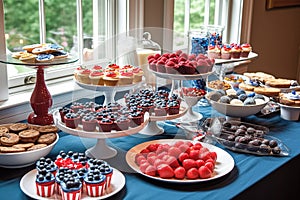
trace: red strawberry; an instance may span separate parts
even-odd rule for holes
[[[165,151],[162,152],[158,154],[157,155],[158,160],[159,159],[163,159],[164,156],[169,154]]]
[[[179,179],[183,179],[185,177],[186,171],[184,167],[180,166],[178,167],[174,170],[174,172],[175,178]]]
[[[140,153],[143,154],[148,154],[150,151],[147,149],[143,149],[143,151],[142,149]]]
[[[189,159],[189,154],[185,153],[181,153],[178,158],[181,163],[186,159]]]
[[[168,165],[169,165],[173,168],[177,168],[179,165],[178,161],[177,161],[176,157],[172,156],[168,156],[165,161],[166,161]]]
[[[151,144],[147,146],[147,149],[152,152],[156,151],[159,145],[160,144]]]
[[[211,158],[210,153],[209,151],[201,153],[200,154],[199,158],[205,161],[210,158]]]
[[[215,152],[210,152],[210,156],[215,162],[217,159],[217,153]]]
[[[157,160],[157,157],[155,156],[149,156],[151,157],[147,157],[147,161],[152,165],[154,165],[155,160]]]
[[[211,162],[205,162],[205,166],[211,170],[209,171],[212,171],[213,173],[214,169],[214,164]]]
[[[196,161],[197,167],[199,168],[204,165],[205,165],[205,162],[203,160],[199,159],[197,160]]]
[[[186,174],[188,179],[195,179],[199,177],[199,173],[197,169],[196,168],[192,168],[190,169],[186,172]]]
[[[166,164],[161,164],[157,166],[157,171],[160,177],[163,178],[172,178],[174,175],[174,170],[171,168],[172,167]]]
[[[200,178],[207,179],[205,178],[210,178],[212,176],[212,172],[209,168],[205,166],[201,166],[198,170]]]
[[[142,161],[146,160],[147,161],[145,157],[140,155],[141,156],[136,157],[135,162],[136,162],[138,166],[139,165],[143,162]]]
[[[178,147],[184,144],[184,141],[180,140],[176,142],[175,143],[173,146]]]
[[[199,150],[203,147],[201,143],[195,143],[194,145],[194,149],[198,149]]]
[[[179,148],[181,151],[182,152],[186,152],[189,147],[188,145],[184,144],[183,144],[179,146]]]
[[[195,160],[191,159],[185,159],[184,161],[183,159],[182,166],[187,170],[191,168],[196,167],[197,167],[197,164]]]
[[[150,164],[147,162],[142,163],[139,167],[139,168],[141,171],[141,172],[145,173],[147,168]]]
[[[154,152],[149,152],[146,156],[147,158],[152,156],[156,156],[156,153]]]
[[[164,160],[160,159],[157,159],[155,160],[153,165],[155,166],[153,167],[157,167],[161,164],[166,164],[168,163]]]
[[[192,150],[189,152],[189,157],[194,160],[198,160],[199,158],[200,151],[198,150],[194,150],[196,149]]]
[[[156,174],[156,168],[154,166],[150,165],[146,168],[145,173],[146,174],[151,176],[155,176]]]
[[[178,158],[178,157],[181,152],[181,151],[179,148],[175,147],[170,147],[168,151],[168,153],[170,156],[174,156],[174,157]]]

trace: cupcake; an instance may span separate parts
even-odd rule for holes
[[[136,127],[142,124],[144,119],[143,118],[143,113],[138,111],[136,112],[131,112],[128,117],[130,121],[130,127]]]
[[[96,130],[97,125],[97,121],[95,117],[91,115],[86,115],[82,118],[82,122],[81,120],[83,130],[86,131],[91,132]]]
[[[90,84],[91,82],[90,78],[89,77],[89,76],[91,72],[91,70],[89,69],[84,69],[84,70],[79,72],[78,74],[78,78],[80,82],[86,84]]]
[[[36,191],[38,196],[45,197],[50,197],[54,194],[55,188],[55,179],[54,175],[50,172],[45,171],[47,170],[42,170],[37,173],[35,182],[36,184]]]
[[[221,59],[230,59],[231,57],[231,49],[230,45],[223,45],[221,49]]]
[[[49,172],[52,173],[55,177],[56,173],[57,167],[53,161],[49,158],[47,158],[41,157],[36,163],[36,170],[37,168],[38,172],[40,172],[44,170],[46,170],[46,172]]]
[[[113,121],[107,118],[101,118],[103,119],[99,120],[98,121],[99,130],[102,132],[110,132],[112,129]]]
[[[94,65],[91,69],[92,73],[93,71],[97,71],[102,70],[103,72],[103,67],[99,65]]]
[[[172,100],[168,102],[168,106],[169,110],[168,109],[168,114],[171,115],[179,114],[180,106],[179,102],[176,100]]]
[[[77,102],[73,102],[71,106],[70,107],[72,111],[76,113],[81,109],[85,108],[84,107],[83,103]]]
[[[157,61],[156,66],[156,71],[162,73],[166,73],[166,70],[165,65],[166,59],[164,56],[165,59],[163,59],[163,58]]]
[[[117,131],[119,131],[128,130],[130,122],[130,120],[124,115],[120,116],[114,121],[114,127],[116,128],[113,128]]]
[[[78,114],[74,113],[67,113],[64,117],[65,125],[70,128],[74,128],[73,129],[77,128],[80,123],[80,116]]]
[[[167,105],[167,102],[163,100],[164,101],[158,100],[160,101],[156,101],[155,104],[156,105],[154,109],[154,112],[155,116],[166,116],[168,112],[168,108],[169,109]]]
[[[105,74],[103,78],[104,84],[106,86],[116,86],[119,80],[119,76],[118,73],[111,71],[106,73]]]
[[[133,83],[133,79],[134,75],[132,71],[133,70],[126,69],[124,70],[120,70],[119,73],[119,78],[118,85],[128,85]]]
[[[241,45],[241,49],[242,48],[240,57],[244,57],[247,58],[249,54],[252,50],[252,48],[250,44],[246,43],[245,43]]]
[[[231,58],[237,59],[240,58],[241,53],[242,49],[240,45],[234,44],[231,49]]]
[[[221,57],[221,50],[220,46],[216,45],[217,46],[211,45],[208,46],[207,54],[208,58],[220,59]]]
[[[96,71],[92,71],[89,76],[89,78],[91,82],[92,85],[104,85],[104,83],[103,78],[104,74],[103,70],[94,70]]]
[[[89,171],[85,177],[84,176],[84,181],[86,189],[88,196],[93,197],[99,197],[103,195],[104,195],[106,182],[106,176],[100,173],[100,170],[96,169],[92,171]]]
[[[64,124],[65,120],[64,122],[64,117],[67,113],[72,112],[73,112],[73,110],[67,107],[62,107],[64,108],[60,108],[59,111],[61,120]]]
[[[107,68],[112,69],[115,71],[116,71],[120,70],[120,66],[114,63],[110,64],[107,66]]]
[[[82,189],[82,184],[80,180],[79,179],[72,176],[67,176],[69,177],[65,177],[63,181],[60,183],[61,189],[62,199],[65,200],[79,200],[81,199]]]
[[[76,80],[79,81],[79,79],[78,74],[82,72],[82,71],[86,69],[86,67],[79,65],[81,66],[79,66],[75,69],[74,74]]]
[[[154,58],[152,58],[148,60],[149,68],[153,71],[157,71],[157,67],[156,66],[157,60]]]
[[[113,168],[107,163],[103,163],[105,164],[101,164],[99,167],[99,170],[101,174],[105,175],[106,178],[105,189],[108,189],[109,188],[111,184],[111,180],[113,175]]]
[[[133,83],[137,83],[142,81],[142,78],[144,74],[143,70],[139,67],[134,67],[132,68],[133,76]]]

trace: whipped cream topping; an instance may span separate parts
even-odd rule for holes
[[[300,95],[296,93],[297,92],[293,90],[292,92],[285,94],[285,97],[292,100],[299,100],[300,99]]]

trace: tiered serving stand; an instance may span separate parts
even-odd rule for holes
[[[35,69],[37,70],[36,75],[36,80],[35,87],[33,91],[30,99],[30,103],[33,110],[33,112],[29,114],[28,119],[28,123],[32,124],[41,125],[49,125],[54,123],[53,115],[49,111],[52,105],[52,97],[46,85],[44,77],[44,69],[54,66],[68,64],[76,62],[79,59],[71,55],[66,58],[62,59],[55,59],[50,62],[23,62],[17,59],[13,58],[11,54],[7,55],[0,56],[0,62],[7,64],[20,65]]]
[[[58,128],[63,131],[70,134],[81,137],[86,138],[93,138],[97,139],[97,143],[92,147],[85,152],[87,156],[99,159],[106,159],[114,157],[117,153],[117,150],[107,145],[106,140],[108,138],[116,138],[135,134],[142,130],[148,124],[149,120],[149,114],[145,112],[144,121],[140,126],[121,131],[101,132],[97,129],[98,130],[92,132],[88,132],[83,130],[80,124],[78,128],[74,129],[65,126],[65,125],[61,120],[59,111],[54,112],[55,123]],[[128,85],[120,86],[101,86],[86,84],[80,82],[75,79],[75,83],[81,87],[88,90],[99,91],[103,92],[105,97],[104,105],[107,105],[108,103],[115,102],[114,98],[117,91],[124,91],[132,89],[138,87],[141,83],[132,84]]]

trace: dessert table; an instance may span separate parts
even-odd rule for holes
[[[164,128],[164,133],[160,135],[150,136],[139,134],[132,135],[119,138],[109,138],[107,143],[115,148],[118,152],[116,156],[106,160],[115,168],[122,172],[126,179],[125,187],[118,193],[107,199],[124,199],[128,200],[137,199],[206,199],[275,199],[287,199],[296,195],[300,186],[300,144],[300,125],[299,121],[288,121],[284,120],[278,115],[261,118],[253,115],[246,118],[242,118],[242,121],[267,126],[270,130],[269,134],[278,138],[289,148],[290,152],[289,156],[283,157],[261,156],[237,153],[228,150],[217,144],[216,145],[225,150],[232,156],[235,162],[235,166],[231,172],[218,179],[205,182],[187,184],[183,184],[164,182],[148,178],[134,172],[127,164],[125,158],[126,152],[134,146],[147,141],[160,139],[185,138],[184,132],[176,127],[171,121],[163,122],[159,122],[158,125]],[[1,199],[31,199],[24,194],[20,188],[20,181],[22,176],[34,168],[34,165],[19,169],[10,169],[0,168],[0,189]],[[96,141],[92,139],[76,137],[60,131],[60,139],[48,156],[53,158],[58,154],[60,150],[82,152],[94,145]],[[211,117],[222,116],[209,106],[199,109],[204,118]]]

